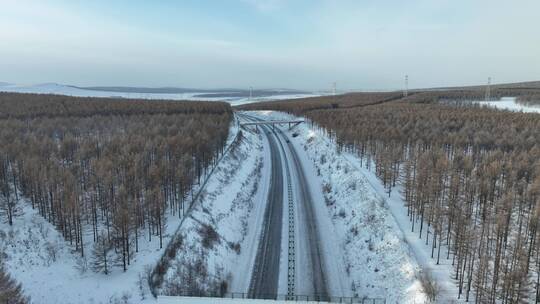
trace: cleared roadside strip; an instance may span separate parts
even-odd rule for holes
[[[157,288],[162,286],[156,286],[155,282],[159,282],[158,277],[164,275],[159,273],[158,269],[168,262],[166,262],[167,256],[169,256],[169,252],[174,249],[174,245],[179,233],[186,218],[190,215],[193,208],[214,172],[224,158],[229,152],[233,146],[239,139],[240,131],[239,119],[237,115],[234,116],[237,133],[227,146],[222,154],[212,167],[207,175],[203,178],[203,182],[196,191],[188,205],[187,210],[185,210],[178,226],[172,236],[156,265],[153,269],[148,279],[150,290],[153,296],[157,298]]]

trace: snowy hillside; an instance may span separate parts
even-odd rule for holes
[[[167,264],[163,279],[157,279],[156,293],[167,295],[200,294],[213,294],[221,291],[245,293],[248,289],[260,231],[265,207],[270,166],[267,157],[263,158],[263,153],[269,153],[262,145],[260,135],[244,132],[241,141],[233,147],[224,160],[224,165],[218,167],[190,214],[185,220],[176,240],[182,244]]]
[[[145,298],[149,295],[145,286],[145,274],[160,254],[158,241],[150,242],[141,242],[141,249],[134,260],[131,268],[124,273],[120,270],[113,270],[109,275],[93,273],[89,268],[89,261],[80,257],[63,238],[54,227],[31,208],[29,202],[22,201],[21,216],[15,218],[13,228],[4,223],[0,224],[0,250],[5,257],[5,263],[12,276],[22,284],[26,295],[29,295],[34,303],[110,303],[123,298],[132,300]],[[88,292],[90,290],[100,290],[100,293]],[[174,221],[170,221],[170,226],[174,227]]]

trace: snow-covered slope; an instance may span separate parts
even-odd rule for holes
[[[245,293],[248,288],[263,218],[269,181],[270,167],[267,147],[262,144],[260,135],[243,131],[243,138],[235,148],[234,146],[224,160],[226,165],[218,167],[189,216],[184,222],[178,236],[183,245],[171,262],[158,293],[167,295],[198,294],[212,293],[222,291]]]
[[[139,241],[140,251],[135,257],[132,264],[125,273],[118,268],[113,269],[109,275],[95,273],[89,268],[90,260],[80,257],[79,252],[72,252],[72,248],[63,238],[53,226],[39,215],[37,211],[32,209],[29,202],[22,199],[20,212],[22,215],[15,218],[13,227],[9,227],[6,223],[0,223],[0,251],[5,257],[5,263],[10,274],[23,285],[25,293],[31,297],[34,303],[107,303],[122,299],[139,300],[143,298],[148,298],[149,294],[146,285],[146,273],[160,254],[158,238],[150,242],[143,239]],[[170,218],[168,234],[175,223],[174,219]]]
[[[301,124],[292,131],[299,134],[292,141],[305,158],[304,163],[311,166],[311,183],[318,185],[323,189],[326,203],[326,214],[331,220],[333,227],[325,227],[326,238],[334,238],[343,254],[345,274],[350,279],[353,295],[360,297],[385,298],[388,303],[421,303],[426,299],[419,277],[422,270],[399,224],[394,217],[388,202],[380,191],[371,184],[379,182],[367,176],[366,172],[353,165],[337,151],[336,146],[322,133],[306,124]],[[258,112],[258,115],[274,118],[293,118],[285,114],[273,112]],[[336,280],[344,278],[330,278],[330,280]]]

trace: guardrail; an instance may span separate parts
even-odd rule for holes
[[[386,299],[382,298],[371,298],[349,297],[334,297],[326,295],[302,295],[288,294],[286,295],[258,295],[257,299],[275,300],[282,301],[318,302],[337,303],[347,303],[378,304],[386,304]],[[246,293],[231,293],[223,295],[226,298],[230,298],[249,299]]]
[[[295,252],[296,254],[295,235],[295,214],[294,209],[295,207],[293,198],[291,177],[289,165],[286,163],[286,168],[288,200],[288,275],[287,273],[288,294],[293,298],[296,289],[295,285],[296,281],[295,277],[296,271],[296,259]],[[286,159],[283,160],[286,162]]]
[[[218,294],[204,293],[189,294],[189,293],[177,295],[179,297],[204,297],[213,298],[236,299],[270,300],[283,301],[308,302],[334,303],[365,304],[385,304],[387,303],[385,298],[349,297],[334,297],[326,295],[308,295],[270,294],[267,295],[263,294],[258,294],[257,297],[250,297],[248,293],[233,292],[231,293],[226,293],[222,295]]]

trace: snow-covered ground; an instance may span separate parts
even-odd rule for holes
[[[114,303],[124,298],[132,301],[149,297],[145,276],[147,272],[160,255],[159,239],[155,238],[151,243],[142,238],[139,243],[140,251],[136,255],[127,271],[123,273],[120,268],[113,268],[109,275],[94,273],[89,267],[90,262],[80,257],[79,253],[74,251],[53,226],[32,209],[29,202],[22,200],[20,201],[22,215],[15,218],[13,227],[9,227],[6,223],[0,223],[0,251],[5,255],[5,265],[12,276],[23,285],[25,294],[30,296],[34,303]],[[170,229],[179,222],[170,218],[165,240],[169,240]]]
[[[346,277],[351,281],[351,292],[358,297],[386,298],[387,303],[423,303],[426,299],[419,277],[423,273],[429,273],[436,280],[440,290],[438,301],[454,301],[457,294],[457,288],[451,277],[452,269],[450,260],[442,259],[440,265],[435,265],[435,260],[431,259],[431,246],[419,239],[417,234],[410,232],[411,226],[399,188],[393,190],[390,197],[377,177],[369,170],[361,166],[358,158],[351,154],[338,152],[336,146],[322,131],[307,124],[301,124],[292,131],[299,134],[292,141],[298,150],[307,152],[299,154],[305,159],[304,163],[313,184],[318,184],[323,191],[326,203],[326,214],[333,224],[324,227],[326,237],[323,242],[329,239],[338,245],[334,250],[336,258],[342,250]],[[267,118],[298,118],[282,113],[265,111],[256,113]],[[319,215],[325,208],[318,208]],[[331,280],[345,279],[332,277]],[[446,247],[441,250],[446,253]]]
[[[477,102],[478,104],[496,108],[519,112],[532,113],[540,113],[540,105],[528,105],[516,102],[516,97],[505,97],[500,100],[494,101],[481,101]]]
[[[144,237],[139,238],[139,248],[126,272],[122,271],[120,267],[109,267],[110,274],[94,273],[91,269],[90,246],[91,242],[89,232],[85,236],[87,249],[87,257],[81,257],[53,226],[39,215],[37,211],[31,208],[31,203],[22,198],[19,203],[19,216],[15,217],[12,228],[5,222],[0,223],[0,251],[4,256],[4,261],[8,270],[16,280],[22,283],[25,293],[31,297],[34,303],[113,303],[122,299],[128,299],[132,302],[150,298],[146,279],[147,275],[163,252],[159,247],[159,238],[156,237],[151,241]],[[172,234],[180,222],[177,216],[168,216],[166,230],[164,234],[164,243],[168,242]]]
[[[111,267],[108,275],[93,272],[90,267],[91,261],[90,255],[92,240],[92,230],[85,232],[86,258],[82,258],[51,224],[39,215],[37,211],[32,209],[29,201],[22,198],[17,205],[19,210],[12,227],[5,223],[4,218],[0,221],[0,257],[9,272],[18,282],[22,283],[25,294],[31,297],[33,303],[125,303],[156,302],[149,290],[146,278],[164,252],[165,248],[159,249],[159,237],[154,237],[150,242],[144,233],[140,235],[139,242],[139,252],[135,254],[126,272],[122,271],[121,267]],[[167,213],[167,218],[163,241],[164,245],[169,242],[182,221],[178,217]],[[227,170],[235,160],[225,155],[214,171]],[[238,126],[235,122],[231,128],[227,144],[230,145],[236,137]],[[213,185],[215,177],[212,175],[203,177],[208,180],[207,185]],[[192,191],[198,192],[197,185]]]
[[[222,282],[227,282],[227,292],[244,293],[248,291],[253,265],[255,259],[260,231],[262,225],[270,175],[270,160],[268,146],[261,141],[261,135],[243,131],[243,139],[237,147],[233,148],[225,158],[225,165],[218,167],[189,216],[183,223],[179,236],[183,241],[183,245],[169,267],[165,276],[165,280],[159,293],[167,295],[190,294],[198,292],[216,292]],[[197,272],[200,276],[185,272],[193,265],[197,265]],[[197,278],[196,286],[190,286],[190,279]]]
[[[246,103],[301,98],[319,96],[321,94],[279,94],[270,96],[247,98],[249,97],[202,97],[197,95],[207,94],[207,92],[196,92],[172,94],[164,93],[145,93],[123,92],[114,92],[94,90],[90,90],[54,83],[49,83],[29,85],[20,85],[5,83],[0,83],[0,92],[36,93],[37,94],[53,94],[83,97],[106,97],[142,99],[188,100],[221,101],[229,102],[232,105],[238,105]]]

